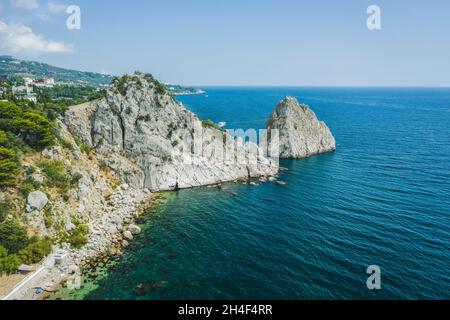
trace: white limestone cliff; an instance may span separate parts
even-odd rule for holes
[[[323,153],[336,151],[336,142],[330,130],[325,123],[318,120],[315,114],[308,105],[300,104],[294,97],[287,97],[279,103],[271,115],[267,122],[266,127],[269,131],[274,129],[278,130],[278,138],[276,142],[279,146],[280,158],[304,158]],[[276,143],[271,141],[269,138],[269,143]]]
[[[147,188],[153,191],[172,190],[176,187],[186,188],[254,177],[277,175],[278,163],[265,156],[262,150],[252,143],[241,144],[211,122],[200,120],[197,116],[180,105],[152,76],[138,73],[115,80],[107,90],[105,98],[71,108],[66,114],[65,121],[70,131],[85,144],[93,148],[104,157],[105,164],[117,173],[121,179],[136,188]]]

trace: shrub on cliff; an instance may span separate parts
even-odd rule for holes
[[[8,255],[8,251],[3,247],[0,246],[0,276],[6,274],[8,275],[13,273],[17,271],[18,267],[22,264],[20,259],[18,255],[14,254],[10,255]]]
[[[155,84],[155,92],[158,94],[165,94],[167,92],[166,88],[163,84],[158,81],[155,80],[154,82]]]
[[[24,197],[27,197],[31,192],[39,190],[41,186],[40,182],[36,181],[33,177],[29,176],[19,185],[18,190]]]
[[[67,241],[73,248],[78,249],[82,248],[83,246],[87,244],[88,239],[87,238],[89,231],[88,226],[83,224],[80,224],[76,226],[76,227],[71,233],[68,238]]]
[[[122,96],[125,96],[126,94],[127,89],[126,84],[128,80],[128,75],[125,75],[119,78],[120,77],[117,77],[113,78],[112,83],[118,91]]]
[[[6,132],[2,131],[0,131],[0,145],[5,144],[3,143],[7,142],[7,137]]]
[[[7,186],[13,185],[15,183],[16,177],[19,171],[16,155],[14,151],[1,146],[0,147],[0,188]]]
[[[0,259],[5,258],[8,254],[7,249],[2,246],[0,246]]]
[[[3,119],[9,119],[7,120],[14,119],[14,118],[22,113],[22,109],[20,107],[13,103],[9,102],[0,102],[0,117],[3,121]]]
[[[205,128],[210,128],[222,131],[224,131],[224,129],[220,127],[211,120],[209,119],[207,120],[202,120],[202,127]]]
[[[4,246],[0,246],[0,276],[7,274],[11,274],[17,271],[20,265],[25,264],[34,264],[39,262],[46,256],[51,253],[51,242],[49,239],[45,239],[41,240],[37,239],[32,240],[30,239],[31,242],[28,246],[16,253],[11,254]]]
[[[51,253],[52,248],[51,247],[51,241],[48,239],[44,239],[42,240],[37,240],[28,245],[27,247],[19,251],[18,255],[22,263],[27,264],[32,264],[37,263],[43,259],[46,256]]]
[[[17,222],[8,220],[0,223],[0,246],[4,247],[8,252],[12,253],[16,253],[25,248],[29,244],[29,240],[27,234],[26,229],[18,224]]]
[[[34,148],[38,148],[45,147],[52,144],[54,140],[53,125],[51,121],[43,115],[38,112],[38,110],[34,110],[28,106],[19,106],[13,103],[7,102],[0,102],[0,129],[6,133],[13,133],[21,139],[27,144]]]
[[[64,165],[61,161],[44,161],[38,164],[45,176],[46,180],[46,185],[51,188],[57,188],[64,191],[68,188],[70,180]]]
[[[0,223],[2,223],[12,211],[13,207],[12,203],[9,197],[5,197],[4,199],[0,199]]]
[[[52,130],[52,126],[49,120],[42,116],[38,114],[30,112],[25,112],[20,117],[16,117],[13,122],[13,131],[20,137],[24,140],[24,142],[33,147],[43,147],[51,145],[53,142],[54,136]]]
[[[0,224],[0,275],[14,273],[21,264],[32,264],[37,263],[43,259],[46,256],[51,253],[51,240],[47,238],[43,239],[40,239],[36,237],[28,238],[26,229],[13,220],[6,220]]]

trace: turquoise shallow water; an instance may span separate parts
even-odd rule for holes
[[[187,189],[172,195],[158,211],[158,218],[149,218],[144,227],[144,232],[132,245],[121,260],[108,270],[106,277],[96,282],[96,289],[84,294],[85,299],[362,299],[383,299],[450,298],[450,89],[438,89],[217,88],[207,88],[208,96],[184,96],[179,99],[203,118],[227,122],[227,128],[262,128],[274,105],[287,94],[296,96],[300,101],[310,104],[321,119],[327,122],[338,142],[337,152],[307,159],[281,161],[290,170],[281,177],[288,185],[264,184],[258,186],[228,185],[224,188],[238,195],[212,188]],[[373,264],[381,266],[383,290],[369,291],[366,286],[366,268]]]

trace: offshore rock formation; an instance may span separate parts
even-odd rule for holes
[[[105,97],[99,100],[73,107],[66,114],[65,121],[70,131],[86,145],[93,148],[104,157],[104,164],[118,174],[121,180],[138,189],[147,188],[153,191],[192,187],[255,177],[276,175],[279,168],[277,162],[266,157],[261,149],[251,143],[240,143],[210,121],[201,121],[197,116],[180,105],[153,77],[136,72],[133,76],[126,76],[114,81],[107,91]]]
[[[322,153],[331,152],[336,150],[336,143],[334,138],[326,124],[318,120],[314,112],[307,105],[301,104],[293,97],[287,97],[279,103],[271,115],[266,125],[269,132],[274,129],[278,129],[278,138],[276,142],[279,146],[280,158],[304,158]]]

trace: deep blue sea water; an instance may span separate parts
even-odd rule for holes
[[[224,187],[238,196],[212,188],[185,190],[170,196],[165,204],[158,209],[158,218],[150,218],[144,226],[144,232],[132,245],[121,260],[108,270],[107,276],[95,284],[96,289],[85,295],[85,299],[416,299],[450,298],[450,89],[282,88],[206,88],[208,96],[183,96],[178,99],[203,118],[227,122],[227,128],[262,128],[277,102],[287,95],[292,95],[313,108],[320,119],[325,121],[331,129],[338,143],[337,152],[301,160],[287,160],[280,163],[290,170],[280,176],[288,185],[282,186],[270,183],[254,186],[230,184]],[[369,291],[366,287],[368,265],[381,266],[382,290]]]

